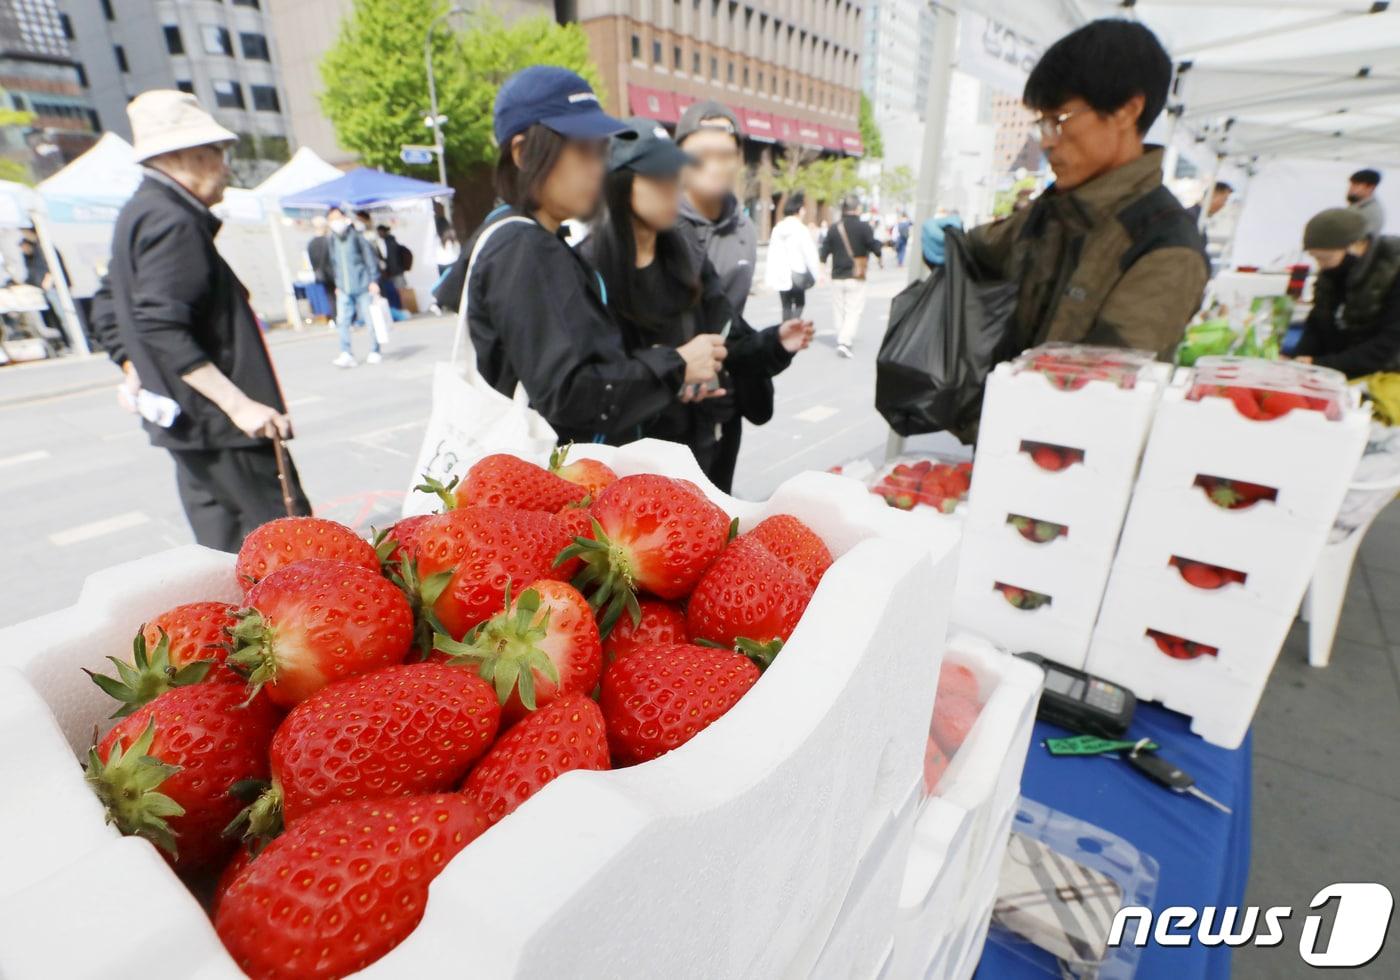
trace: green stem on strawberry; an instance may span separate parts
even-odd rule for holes
[[[566,465],[568,456],[573,447],[573,441],[555,447],[551,452],[548,463],[548,468],[550,472],[557,474],[562,467]]]
[[[264,685],[276,681],[278,670],[278,664],[275,652],[275,630],[255,608],[240,610],[238,622],[230,632],[233,648],[225,663],[245,678],[249,685],[249,695],[246,703],[251,702]]]
[[[691,641],[693,645],[717,649],[730,649],[746,657],[758,667],[760,671],[767,670],[784,646],[784,641],[780,638],[775,638],[768,641],[759,641],[744,637],[736,637],[733,647],[727,647],[721,644],[699,636]]]
[[[424,474],[422,483],[415,486],[414,490],[439,496],[447,512],[456,509],[458,504],[454,491],[459,482],[459,477],[453,477],[446,485],[434,478]]]
[[[632,572],[631,556],[625,550],[612,542],[598,521],[591,521],[593,537],[576,536],[573,545],[563,548],[552,564],[557,567],[575,558],[582,559],[583,567],[571,583],[587,596],[593,609],[603,613],[598,618],[599,635],[605,640],[625,609],[630,616],[634,627],[640,624],[641,613]]]
[[[281,834],[284,828],[283,805],[283,794],[279,785],[259,780],[242,780],[231,787],[229,792],[238,797],[252,800],[223,830],[223,836],[240,839],[249,845],[255,855],[267,844]]]
[[[492,684],[501,704],[505,705],[517,689],[521,704],[530,712],[537,708],[534,672],[538,671],[556,685],[561,681],[557,665],[538,644],[547,637],[550,612],[547,608],[540,615],[541,597],[533,588],[525,590],[512,605],[508,583],[503,612],[472,629],[460,642],[440,630],[433,637],[433,647],[450,657],[449,664],[474,666],[483,680]]]
[[[419,660],[425,659],[432,653],[434,634],[448,632],[434,613],[436,603],[451,581],[456,568],[451,568],[420,579],[416,560],[401,556],[394,571],[388,573],[387,577],[402,591],[409,603],[414,623],[414,647],[417,651]]]
[[[112,657],[107,658],[116,666],[118,677],[114,678],[83,669],[98,687],[122,705],[108,717],[115,718],[124,717],[172,688],[202,682],[213,665],[213,661],[196,661],[175,669],[169,661],[169,637],[164,629],[159,629],[160,638],[154,651],[148,651],[143,625],[137,632],[133,642],[133,661],[129,664]]]
[[[172,798],[158,791],[158,787],[182,767],[168,764],[148,755],[155,735],[153,718],[138,738],[124,749],[119,740],[114,744],[104,764],[94,746],[89,749],[86,779],[106,809],[107,821],[116,825],[124,834],[144,837],[174,858],[178,856],[176,839],[166,818],[183,816],[185,809]]]

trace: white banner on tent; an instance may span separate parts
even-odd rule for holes
[[[1043,44],[1033,33],[1033,27],[1018,20],[1003,22],[975,12],[966,12],[959,15],[958,69],[1003,92],[1019,94],[1029,73],[1043,53]]]

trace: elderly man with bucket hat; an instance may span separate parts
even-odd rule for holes
[[[1400,371],[1400,238],[1369,234],[1366,215],[1352,208],[1332,208],[1316,214],[1305,226],[1303,245],[1318,265],[1313,308],[1307,319],[1302,338],[1294,353],[1299,359],[1338,370],[1353,378],[1381,371]]]
[[[114,230],[109,270],[109,286],[123,370],[137,378],[143,395],[136,402],[152,444],[169,451],[174,462],[179,495],[197,542],[211,548],[235,552],[252,528],[289,512],[311,512],[289,455],[279,471],[277,439],[291,437],[291,426],[275,372],[245,289],[215,247],[214,238],[221,224],[209,209],[221,200],[229,179],[228,155],[237,135],[219,125],[189,93],[154,89],[138,96],[127,105],[137,159],[144,165],[145,177],[119,215]]]

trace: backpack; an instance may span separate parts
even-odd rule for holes
[[[407,247],[400,244],[398,248],[399,259],[402,272],[406,273],[412,270],[413,264],[413,252]]]

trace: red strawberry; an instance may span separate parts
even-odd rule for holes
[[[1259,420],[1267,417],[1260,407],[1257,392],[1253,389],[1231,386],[1220,389],[1220,394],[1232,401],[1237,411],[1248,419]]]
[[[691,596],[687,608],[687,630],[693,640],[706,641],[727,648],[737,648],[763,666],[771,662],[796,626],[813,594],[806,580],[767,550],[757,539],[744,536],[732,542],[704,574]]]
[[[497,454],[484,457],[471,467],[461,485],[456,488],[457,506],[466,507],[483,506],[516,508],[554,513],[567,504],[581,500],[589,494],[586,489],[533,463],[509,454]]]
[[[215,917],[224,896],[232,885],[257,855],[250,847],[240,845],[226,863],[218,878],[210,901],[209,912],[211,918]]]
[[[492,823],[497,822],[558,776],[573,769],[604,771],[610,768],[608,744],[601,710],[588,696],[573,694],[558,699],[528,716],[507,731],[473,769],[462,787],[462,792],[480,806]]]
[[[1178,570],[1181,578],[1194,587],[1199,589],[1212,590],[1222,587],[1226,582],[1222,570],[1207,564],[1191,561],[1181,561],[1178,565]]]
[[[942,663],[938,680],[937,696],[938,700],[947,695],[953,697],[959,697],[976,702],[979,702],[979,686],[976,676],[965,666],[951,663],[946,660]]]
[[[280,568],[252,588],[247,595],[247,606],[232,633],[234,650],[227,661],[247,677],[254,691],[264,687],[274,703],[287,708],[297,704],[327,684],[403,661],[411,648],[414,628],[412,611],[402,592],[376,571],[343,562],[315,559]]]
[[[686,630],[686,617],[682,608],[663,600],[644,597],[639,600],[640,617],[636,625],[629,616],[622,616],[602,644],[606,664],[627,655],[644,646],[684,644],[689,640]]]
[[[562,572],[551,567],[569,529],[563,519],[551,514],[505,508],[471,507],[436,516],[419,527],[414,536],[417,573],[425,584],[436,574],[449,572],[447,580],[438,580],[439,592],[423,607],[433,613],[444,632],[458,638],[502,610],[507,585],[513,582],[515,588],[542,578],[563,578]]]
[[[328,980],[353,974],[382,957],[406,938],[422,918],[431,883],[451,859],[489,826],[481,808],[458,792],[336,804],[317,809],[270,844],[229,886],[219,905],[214,925],[222,942],[240,968],[253,979]]]
[[[233,684],[198,684],[169,690],[113,727],[97,746],[89,750],[87,780],[107,809],[108,819],[125,834],[145,837],[164,850],[176,871],[192,871],[221,859],[234,845],[221,833],[243,804],[231,791],[238,782],[268,778],[267,752],[281,715],[265,696],[257,696],[245,705],[245,690]]]
[[[133,641],[133,660],[127,663],[108,657],[117,668],[118,679],[85,671],[105,693],[123,703],[111,717],[125,717],[171,688],[193,683],[242,683],[242,679],[222,663],[228,653],[226,632],[236,624],[236,606],[221,602],[198,602],[178,606],[162,613],[143,626]]]
[[[981,710],[981,706],[974,700],[948,692],[939,694],[935,702],[931,726],[931,733],[938,744],[949,757],[953,756],[965,741]]]
[[[926,743],[924,759],[923,782],[924,792],[926,796],[934,795],[937,787],[950,762],[931,734]]]
[[[622,766],[648,761],[681,746],[728,711],[759,679],[759,669],[745,657],[728,650],[690,645],[643,648],[613,663],[604,673],[599,701],[606,723],[613,759]]]
[[[550,456],[549,471],[570,482],[584,487],[590,496],[596,498],[603,489],[618,479],[617,474],[605,464],[595,459],[579,459],[572,462],[566,462],[572,443],[555,449]]]
[[[805,524],[791,515],[780,514],[767,517],[742,537],[757,539],[777,558],[804,578],[814,591],[833,560],[830,551],[820,537]]]
[[[729,536],[730,521],[723,511],[694,490],[664,476],[648,474],[623,477],[603,490],[591,508],[594,520],[592,533],[561,553],[558,562],[579,556],[586,563],[575,582],[589,594],[593,605],[601,611],[599,626],[606,635],[625,608],[636,619],[639,615],[636,592],[643,589],[663,599],[677,599],[689,594],[707,568],[722,551]]]
[[[581,593],[565,582],[542,578],[529,584],[514,600],[507,590],[503,611],[470,631],[461,643],[441,634],[435,637],[435,649],[448,656],[451,664],[470,664],[492,685],[503,708],[502,721],[509,725],[533,710],[567,694],[592,692],[602,670],[602,658],[599,631],[591,609]]]
[[[570,504],[561,509],[555,517],[555,524],[559,533],[559,542],[555,550],[556,554],[572,545],[577,537],[590,535],[592,527],[592,513],[588,506],[581,504]],[[582,567],[582,559],[574,558],[559,564],[551,575],[565,581],[572,579]]]
[[[286,517],[265,523],[248,535],[239,551],[235,569],[237,577],[245,590],[278,569],[308,559],[337,560],[379,571],[379,560],[374,547],[349,528],[334,521],[313,517]]]
[[[1308,398],[1300,394],[1290,392],[1272,391],[1264,391],[1259,394],[1258,402],[1261,413],[1268,418],[1278,418],[1295,409],[1311,409],[1312,407]]]
[[[1068,464],[1065,458],[1057,448],[1046,445],[1038,445],[1032,451],[1031,456],[1034,463],[1041,468],[1047,471],[1054,472],[1064,469]]]
[[[414,550],[414,535],[419,528],[435,515],[428,514],[404,517],[376,535],[374,545],[382,566],[394,568],[403,557],[411,556]]]
[[[285,717],[270,746],[272,786],[239,816],[248,823],[246,838],[268,840],[280,833],[284,822],[291,824],[317,808],[332,803],[452,790],[493,743],[500,724],[500,707],[493,690],[473,672],[430,662],[392,666],[330,685],[300,703]]]

